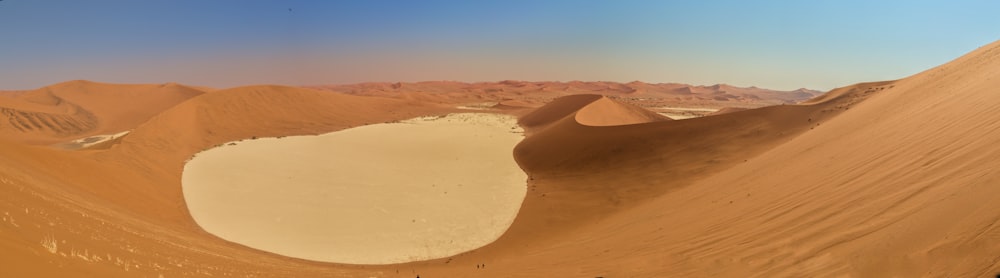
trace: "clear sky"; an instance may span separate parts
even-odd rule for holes
[[[1000,1],[877,1],[855,0],[772,1],[348,1],[183,0],[160,1],[108,0],[0,0],[0,89],[28,89],[74,79],[121,83],[156,83],[173,82],[220,87],[256,84],[306,85],[384,81],[454,80],[472,82],[510,79],[536,81],[617,81],[674,82],[707,85],[719,83],[780,89],[812,88],[824,90],[859,82],[902,78],[948,61],[1000,38]]]

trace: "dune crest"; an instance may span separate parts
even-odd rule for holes
[[[601,97],[575,112],[575,120],[581,124],[591,126],[607,126],[628,125],[672,120],[671,119],[651,111],[630,105],[617,102],[606,97]]]

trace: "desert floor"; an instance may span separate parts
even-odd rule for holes
[[[185,200],[195,221],[207,231],[228,240],[286,256],[329,262],[361,264],[387,264],[441,258],[478,248],[497,239],[511,224],[525,195],[526,176],[513,159],[511,149],[521,140],[523,132],[511,116],[481,113],[464,113],[404,120],[399,122],[368,125],[315,136],[293,136],[278,138],[261,138],[229,143],[197,154],[185,167],[182,182]]]

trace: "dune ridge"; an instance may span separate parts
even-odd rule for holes
[[[575,113],[575,120],[581,124],[591,126],[608,126],[625,125],[646,123],[671,120],[671,119],[651,111],[630,105],[626,105],[610,99],[606,97],[603,97],[590,103]]]

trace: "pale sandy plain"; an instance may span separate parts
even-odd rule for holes
[[[129,131],[124,131],[114,134],[105,134],[90,136],[69,141],[69,142],[56,145],[60,147],[73,150],[89,148],[100,144],[109,142],[120,138],[128,134]]]
[[[994,277],[1000,270],[1000,164],[1000,42],[994,42],[950,62],[899,80],[861,83],[838,88],[817,96],[805,91],[775,92],[758,88],[610,82],[376,83],[313,87],[255,86],[215,89],[172,84],[118,85],[75,80],[29,91],[0,92],[0,277],[433,277]],[[197,153],[228,142],[251,138],[322,134],[367,125],[466,111],[455,107],[496,101],[486,112],[516,115],[526,135],[512,150],[513,158],[528,176],[524,198],[513,222],[497,240],[474,250],[442,258],[388,265],[337,264],[291,258],[230,242],[205,231],[192,218],[181,190],[184,163]],[[719,108],[715,114],[673,121],[646,108],[661,106]],[[126,136],[80,150],[57,149],[54,145],[101,134],[114,134],[130,130]]]
[[[721,109],[712,108],[684,107],[655,107],[650,110],[656,111],[660,114],[668,117],[672,119],[677,120],[695,118],[712,114],[717,112]]]
[[[230,143],[199,153],[185,165],[182,181],[185,200],[195,221],[207,231],[228,240],[286,256],[329,262],[361,264],[388,264],[441,258],[478,248],[497,239],[511,224],[525,195],[527,177],[514,161],[511,150],[523,137],[523,131],[513,116],[482,113],[461,113],[361,126],[316,136],[293,136],[278,138],[261,138]]]

